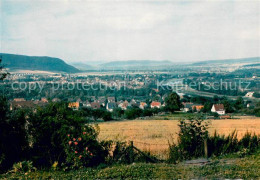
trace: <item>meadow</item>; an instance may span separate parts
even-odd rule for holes
[[[158,157],[163,159],[167,158],[169,143],[176,142],[177,140],[177,134],[179,130],[178,123],[178,117],[169,117],[165,120],[154,117],[156,118],[145,120],[135,120],[115,121],[109,122],[99,123],[100,132],[99,137],[100,140],[130,141],[133,141],[135,146],[140,149],[144,151],[148,151],[152,154]],[[260,134],[260,118],[251,116],[238,116],[233,119],[213,120],[207,120],[209,123],[209,131],[211,135],[216,131],[220,134],[227,135],[231,133],[235,130],[237,131],[237,135],[239,140],[247,131],[253,133]]]

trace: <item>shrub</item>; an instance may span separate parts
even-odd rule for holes
[[[255,152],[260,146],[260,136],[255,135],[248,132],[241,138],[243,139],[238,140],[236,131],[233,131],[229,136],[220,135],[215,132],[213,136],[209,136],[207,129],[208,124],[203,122],[203,120],[198,119],[196,120],[189,120],[188,122],[181,120],[179,125],[180,129],[178,140],[178,144],[169,144],[169,157],[168,162],[172,163],[176,163],[183,160],[188,159],[200,157],[204,155],[204,147],[205,147],[204,143],[207,142],[207,146],[208,156],[217,156],[225,154],[233,153],[237,152],[241,156]]]
[[[170,145],[169,149],[170,151],[169,157],[169,161],[174,163],[180,160],[189,159],[193,157],[199,157],[203,155],[204,153],[204,140],[207,139],[208,135],[208,131],[207,130],[208,124],[203,121],[204,120],[197,118],[199,119],[191,119],[187,121],[181,119],[179,124],[180,130],[178,134],[178,145],[174,144]]]
[[[33,165],[32,161],[24,161],[16,163],[13,165],[13,169],[9,172],[16,173],[26,173],[38,170],[33,166]]]
[[[97,137],[98,133],[93,127],[89,126],[85,126],[79,131],[74,131],[67,135],[67,145],[65,146],[66,158],[66,165],[72,166],[69,168],[75,168],[86,167],[95,166],[105,162],[105,159],[108,155],[109,149],[109,145],[103,147],[104,143],[97,142]]]
[[[260,138],[256,135],[248,132],[239,140],[238,140],[236,131],[233,131],[230,135],[226,136],[217,134],[217,132],[214,133],[214,135],[209,137],[208,140],[208,148],[209,156],[213,155],[217,156],[230,153],[239,152],[243,152],[242,154],[255,152],[259,147],[260,145]]]

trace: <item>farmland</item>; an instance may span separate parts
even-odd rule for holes
[[[142,120],[115,121],[111,122],[99,123],[100,130],[99,139],[103,140],[134,141],[135,146],[145,151],[149,151],[153,154],[160,158],[165,158],[168,150],[168,142],[176,142],[177,138],[178,126],[178,120],[171,120],[173,118],[169,118],[170,120],[160,120],[156,119]],[[212,135],[216,131],[220,134],[227,135],[236,130],[237,132],[238,138],[242,137],[247,131],[254,133],[260,133],[260,118],[255,117],[251,116],[239,116],[234,118],[236,119],[220,120],[209,120],[210,125],[209,127],[209,131]]]

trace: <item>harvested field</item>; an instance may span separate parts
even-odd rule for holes
[[[153,154],[157,155],[163,159],[167,153],[168,149],[168,142],[176,142],[177,137],[177,133],[179,129],[177,120],[130,120],[126,121],[118,121],[99,123],[100,131],[99,139],[104,140],[134,141],[134,145],[139,148],[145,151],[149,151]],[[235,119],[217,120],[210,120],[210,126],[209,130],[212,135],[215,130],[220,134],[229,135],[232,131],[237,130],[238,138],[242,137],[247,131],[258,134],[260,134],[260,118],[249,116],[240,116]]]

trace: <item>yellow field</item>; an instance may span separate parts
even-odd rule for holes
[[[168,146],[168,142],[176,141],[177,136],[176,135],[179,130],[177,120],[130,120],[124,121],[99,123],[100,130],[99,139],[104,140],[134,141],[134,145],[142,150],[149,151],[153,154],[155,154],[163,158],[167,154]],[[232,131],[237,130],[238,136],[239,139],[246,131],[255,132],[256,134],[260,134],[260,118],[247,116],[242,117],[237,117],[237,119],[219,120],[210,120],[210,128],[209,130],[212,135],[216,129],[219,134],[229,135]]]

